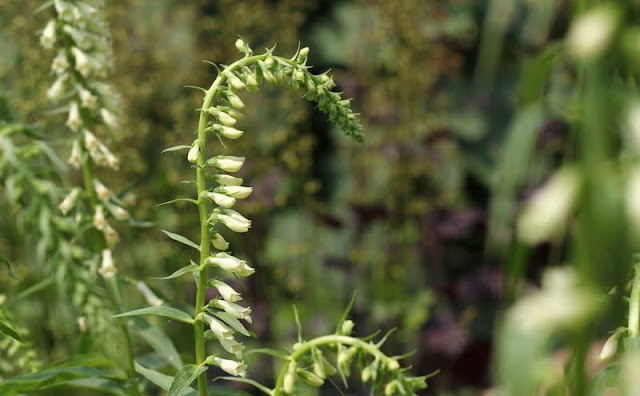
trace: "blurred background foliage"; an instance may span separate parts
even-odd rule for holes
[[[417,351],[410,359],[417,373],[442,370],[430,383],[433,394],[479,394],[490,386],[495,320],[510,271],[525,271],[525,267],[504,267],[512,254],[513,218],[522,200],[574,151],[568,128],[577,111],[570,106],[576,75],[561,54],[557,41],[565,36],[572,7],[564,0],[398,0],[194,0],[188,1],[138,0],[111,2],[106,6],[116,55],[116,71],[111,78],[122,97],[123,128],[106,140],[121,158],[122,168],[101,178],[135,195],[134,216],[154,223],[153,228],[119,228],[122,240],[115,253],[122,274],[146,281],[159,295],[190,304],[196,286],[185,276],[179,288],[149,278],[168,274],[188,263],[191,252],[168,242],[158,229],[169,229],[197,240],[196,215],[190,208],[155,205],[192,192],[185,183],[192,175],[182,156],[160,153],[164,147],[191,143],[201,94],[183,85],[209,85],[216,72],[201,59],[228,64],[239,56],[233,44],[238,35],[257,49],[277,44],[279,54],[293,54],[300,43],[311,48],[310,61],[316,73],[331,68],[340,89],[360,113],[367,132],[365,144],[355,145],[343,138],[298,94],[267,86],[258,95],[243,95],[249,111],[241,126],[249,138],[231,142],[228,152],[243,153],[250,161],[241,175],[255,190],[242,209],[253,221],[253,231],[233,242],[258,270],[243,292],[254,311],[255,345],[284,347],[296,339],[292,305],[297,305],[308,334],[321,334],[331,329],[355,289],[359,292],[354,312],[358,335],[398,327],[398,332],[388,346],[390,354]],[[66,157],[63,145],[57,145],[63,119],[46,103],[50,58],[39,48],[38,35],[48,17],[36,12],[38,1],[3,0],[0,4],[0,118],[32,124]],[[23,371],[64,358],[68,350],[86,353],[102,348],[77,338],[80,328],[67,316],[37,314],[67,303],[47,285],[23,298],[11,315],[30,336],[40,355],[24,352]],[[12,261],[18,280],[0,272],[1,292],[13,296],[39,283],[46,260],[34,257],[30,245],[18,241],[38,225],[24,223],[4,185],[0,199],[0,255]],[[536,281],[543,267],[567,253],[553,243],[530,252],[529,280]],[[171,324],[166,327],[180,351],[190,351],[191,330]],[[256,359],[251,365],[251,376],[270,384],[273,375],[269,360]],[[0,378],[18,372],[10,350],[0,343]],[[64,169],[57,173],[65,185],[77,184],[80,175]],[[143,301],[132,288],[127,291],[128,307],[139,307]],[[139,355],[150,351],[142,342],[136,343]]]

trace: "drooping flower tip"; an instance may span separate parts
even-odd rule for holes
[[[66,215],[75,205],[79,196],[80,192],[80,188],[73,188],[65,197],[59,206],[59,209],[63,215]]]
[[[56,39],[56,20],[52,20],[47,23],[40,37],[40,42],[42,46],[48,49],[51,49],[55,43]]]
[[[110,249],[104,249],[102,252],[102,263],[99,272],[104,278],[109,278],[115,276],[117,270],[113,262],[112,253]]]

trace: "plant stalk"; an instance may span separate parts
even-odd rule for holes
[[[628,327],[631,337],[639,338],[640,334],[640,264],[636,264],[634,267],[635,273],[633,281],[629,304]]]
[[[127,387],[127,393],[131,396],[138,396],[139,394],[137,385],[138,381],[137,373],[135,367],[134,355],[131,340],[128,329],[125,322],[121,320],[117,320],[117,325],[121,333],[126,353],[126,371],[128,379],[130,383]],[[88,154],[85,151],[83,156],[85,159],[82,164],[83,179],[85,192],[88,196],[91,209],[94,210],[98,204],[98,198],[93,183],[94,178],[93,173],[93,164]],[[116,275],[108,278],[104,278],[107,294],[114,310],[118,313],[124,312],[118,277]],[[100,246],[99,250],[105,246]]]

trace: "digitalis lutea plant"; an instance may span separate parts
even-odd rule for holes
[[[47,24],[39,38],[43,47],[57,51],[51,67],[55,78],[46,95],[54,102],[63,102],[68,110],[66,125],[72,133],[72,144],[68,163],[74,167],[82,170],[83,186],[73,187],[59,205],[59,211],[75,220],[78,230],[95,228],[101,237],[92,236],[90,232],[80,232],[80,236],[90,251],[91,257],[84,258],[86,262],[101,263],[98,272],[104,278],[105,289],[114,310],[122,311],[122,303],[119,280],[111,249],[119,239],[118,233],[109,221],[113,219],[123,221],[129,219],[129,212],[124,208],[125,204],[95,176],[95,165],[118,170],[119,160],[93,131],[105,125],[110,131],[118,128],[118,119],[114,111],[118,104],[118,94],[104,81],[113,66],[110,33],[102,14],[103,1],[97,0],[70,1],[66,0],[52,0],[55,16]],[[129,394],[137,394],[136,375],[129,333],[124,323],[118,321],[127,355],[126,360],[127,374],[130,381]]]
[[[350,101],[342,99],[339,93],[330,90],[336,85],[327,73],[313,75],[307,66],[308,48],[302,48],[290,59],[274,55],[272,48],[259,55],[254,55],[250,47],[239,38],[235,45],[244,57],[218,71],[217,77],[208,89],[199,88],[205,93],[201,109],[196,138],[191,145],[173,147],[164,151],[188,149],[187,160],[194,165],[196,174],[196,199],[186,198],[176,199],[195,203],[198,208],[200,224],[200,243],[196,244],[183,236],[164,231],[170,238],[199,250],[199,261],[177,270],[169,279],[192,272],[198,285],[193,315],[167,306],[153,306],[118,315],[122,317],[141,315],[157,315],[192,324],[194,328],[195,364],[185,365],[166,388],[170,395],[180,395],[197,377],[199,395],[208,395],[206,372],[207,366],[217,366],[237,380],[251,383],[269,395],[292,394],[298,377],[315,386],[320,386],[329,375],[339,372],[346,381],[352,361],[366,362],[366,355],[374,359],[363,368],[362,377],[364,381],[372,381],[374,389],[383,389],[386,395],[413,395],[415,390],[426,387],[426,377],[408,377],[400,367],[397,357],[387,357],[379,349],[385,339],[376,344],[350,336],[354,322],[342,320],[336,334],[298,343],[290,355],[275,354],[287,359],[273,390],[246,378],[246,365],[242,359],[244,347],[236,338],[237,334],[250,335],[240,320],[251,323],[251,308],[240,305],[241,295],[221,279],[225,276],[248,277],[256,271],[246,261],[232,255],[223,234],[227,231],[239,233],[249,232],[251,221],[233,208],[238,200],[248,197],[253,189],[242,185],[243,179],[231,175],[241,169],[245,161],[244,157],[222,154],[207,156],[208,138],[213,135],[222,142],[226,139],[237,139],[245,133],[236,126],[245,105],[237,93],[244,90],[256,92],[263,81],[306,90],[305,97],[317,103],[318,107],[350,137],[357,141],[363,141],[362,127],[350,107]],[[207,356],[205,344],[209,339],[216,340],[225,352]],[[205,293],[208,288],[217,289],[218,297],[206,302]],[[323,355],[337,353],[337,360],[333,365]],[[145,368],[141,373],[152,380],[153,371]],[[217,270],[216,276],[210,278],[210,269]]]

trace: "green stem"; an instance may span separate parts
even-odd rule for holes
[[[304,356],[312,350],[312,348],[328,345],[336,345],[338,344],[352,346],[356,345],[363,350],[372,356],[378,359],[385,364],[386,364],[392,359],[383,353],[373,344],[365,342],[360,339],[348,336],[334,335],[329,335],[316,338],[302,343],[290,356],[290,361],[296,361]],[[283,366],[279,373],[277,381],[273,391],[273,396],[278,396],[282,395],[282,391],[284,380],[289,364],[287,361]]]
[[[269,56],[293,65],[294,61],[269,54],[249,56],[238,60],[225,68],[224,72],[220,73],[206,92],[199,118],[197,134],[200,147],[198,155],[196,175],[197,187],[197,202],[200,224],[200,266],[195,305],[195,318],[199,318],[204,310],[205,296],[208,278],[208,269],[204,264],[205,259],[210,256],[210,243],[209,226],[207,222],[209,211],[208,200],[200,198],[203,192],[207,190],[205,175],[206,157],[205,153],[207,138],[206,128],[209,115],[207,111],[211,106],[221,85],[228,77],[224,74],[232,72],[249,64],[265,59]],[[194,337],[196,364],[203,364],[206,358],[206,352],[203,323],[200,319],[193,322],[194,328]],[[200,396],[207,396],[208,390],[206,372],[198,376],[198,390]]]
[[[118,319],[117,325],[121,333],[125,348],[126,354],[126,370],[129,383],[127,387],[127,393],[131,396],[135,396],[139,395],[137,384],[138,379],[135,367],[134,355],[131,340],[128,329],[124,321]],[[83,152],[84,159],[82,166],[83,179],[85,192],[88,196],[91,209],[94,211],[99,201],[93,184],[94,176],[92,161],[87,152]],[[116,312],[120,313],[124,312],[118,277],[113,275],[112,277],[104,278],[107,294],[113,307]]]
[[[634,267],[635,272],[629,304],[629,314],[628,325],[629,331],[631,336],[636,338],[640,336],[640,265],[636,264]]]
[[[82,151],[82,155],[85,159],[82,163],[82,169],[84,186],[85,192],[88,197],[91,209],[94,210],[98,203],[97,193],[96,192],[93,183],[94,178],[93,173],[93,164],[91,159],[83,147]],[[85,145],[81,145],[82,147]]]

